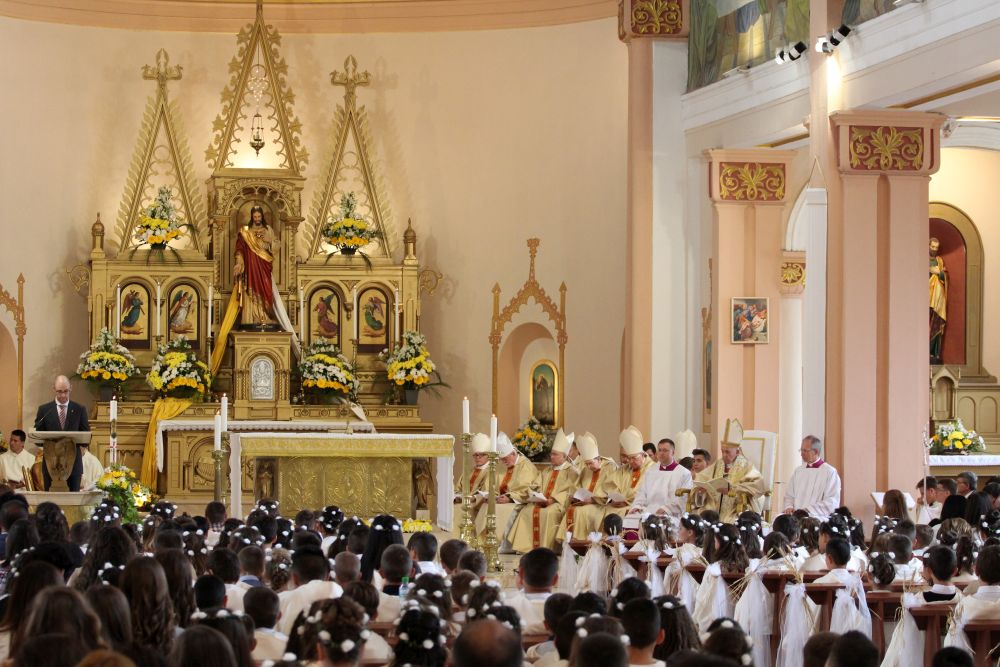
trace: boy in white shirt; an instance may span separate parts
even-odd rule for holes
[[[975,569],[981,583],[972,597],[977,599],[989,601],[1000,601],[1000,546],[989,546],[982,549],[976,561]]]
[[[554,551],[540,546],[521,557],[518,572],[518,592],[508,596],[505,604],[515,609],[520,614],[524,634],[541,634],[546,632],[544,621],[544,606],[558,580],[559,560]]]
[[[420,574],[436,574],[446,578],[447,572],[434,560],[438,547],[437,539],[432,533],[426,532],[413,533],[407,543],[407,548],[410,554],[412,561],[416,563]]]
[[[267,587],[260,586],[249,589],[243,599],[245,613],[253,620],[255,628],[254,633],[255,644],[251,656],[253,660],[258,662],[266,660],[280,660],[286,651],[288,636],[276,631],[274,627],[280,616],[280,607],[278,595]]]

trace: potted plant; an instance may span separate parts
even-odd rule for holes
[[[123,384],[130,378],[139,374],[135,358],[128,349],[121,345],[107,327],[101,329],[93,345],[80,356],[81,360],[76,372],[80,378],[98,387],[100,401],[109,401],[113,395],[120,393]]]
[[[324,225],[321,232],[325,242],[336,247],[341,255],[348,256],[359,254],[368,259],[360,249],[379,236],[375,226],[367,221],[358,213],[356,196],[353,192],[349,192],[342,197],[339,215],[333,218]]]
[[[204,400],[211,386],[212,379],[210,371],[206,363],[199,360],[186,337],[180,336],[159,346],[156,357],[146,378],[148,384],[157,392],[158,396],[199,400]]]
[[[153,203],[141,214],[134,230],[134,238],[137,243],[137,247],[148,244],[153,254],[158,254],[162,257],[164,251],[172,240],[179,238],[192,225],[180,221],[176,207],[173,202],[170,187],[159,187],[157,196]],[[175,250],[174,255],[179,257]]]
[[[936,433],[929,440],[930,454],[935,455],[964,455],[986,451],[985,442],[982,436],[965,428],[960,418],[953,422],[939,423]]]
[[[329,404],[342,400],[355,400],[359,384],[353,365],[341,352],[337,346],[327,341],[317,340],[304,350],[298,368],[303,390],[325,404]]]
[[[420,390],[448,385],[442,381],[426,347],[426,337],[415,331],[407,331],[402,334],[401,344],[381,353],[378,358],[386,365],[387,376],[391,386],[403,392],[404,404],[416,406]]]
[[[524,456],[534,462],[546,461],[552,446],[552,440],[540,422],[532,415],[513,435],[511,439],[516,449]]]

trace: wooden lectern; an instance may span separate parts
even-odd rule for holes
[[[92,436],[91,432],[63,431],[33,431],[28,434],[28,438],[31,443],[43,449],[43,459],[51,480],[49,487],[44,491],[63,492],[69,492],[68,480],[72,473],[76,459],[79,454],[79,445],[89,445]],[[32,470],[32,476],[36,489],[41,489],[43,476],[41,470],[41,463],[37,461]]]

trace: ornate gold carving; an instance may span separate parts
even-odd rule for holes
[[[182,66],[169,64],[169,55],[162,48],[156,53],[155,64],[142,67],[142,79],[157,81],[156,93],[148,98],[120,206],[116,225],[117,247],[119,251],[135,247],[133,231],[141,212],[154,198],[159,187],[166,186],[170,188],[180,221],[191,225],[190,236],[192,247],[199,251],[208,242],[208,232],[202,224],[206,217],[205,205],[194,176],[194,167],[183,131],[180,112],[176,104],[168,99],[167,83],[182,78]]]
[[[683,23],[681,4],[678,0],[633,0],[631,4],[630,21],[632,33],[636,35],[676,35],[682,31]]]
[[[301,141],[301,123],[295,116],[293,110],[294,94],[287,84],[286,76],[288,68],[279,51],[280,36],[274,26],[264,24],[262,2],[258,0],[255,21],[241,30],[237,35],[238,52],[229,64],[230,80],[221,95],[222,111],[213,122],[214,139],[211,145],[206,151],[206,159],[216,173],[228,167],[238,166],[233,162],[241,134],[250,130],[243,126],[251,102],[249,86],[252,72],[257,66],[264,69],[265,88],[262,97],[265,103],[261,105],[267,116],[265,124],[270,126],[278,167],[295,175],[301,175],[302,169],[308,160],[308,154]]]
[[[801,292],[805,285],[805,261],[786,261],[781,264],[780,283],[783,292],[787,293],[796,291]]]
[[[70,280],[75,290],[81,295],[83,295],[88,292],[91,279],[91,272],[88,266],[81,263],[71,268],[66,270]]]
[[[728,162],[720,162],[719,167],[719,191],[721,200],[738,201],[781,201],[785,195],[785,167],[784,163]]]
[[[399,438],[375,437],[365,437],[355,434],[349,437],[332,435],[328,438],[258,437],[246,437],[241,439],[241,448],[243,458],[278,457],[322,458],[327,457],[361,457],[369,459],[387,457],[444,457],[453,455],[454,437],[448,436],[411,438],[401,434]]]
[[[433,296],[440,283],[443,278],[443,274],[431,268],[424,268],[418,275],[418,281],[419,289],[430,296]]]
[[[26,334],[24,299],[24,287],[25,279],[22,272],[17,279],[17,295],[16,299],[0,284],[0,304],[13,316],[15,323],[15,333],[17,341],[17,428],[23,428],[23,389],[24,367],[23,341]]]
[[[261,178],[229,180],[224,186],[221,191],[216,193],[212,211],[213,215],[226,215],[235,208],[244,200],[255,199],[265,199],[273,202],[279,211],[283,211],[292,217],[298,217],[300,213],[300,202],[299,191],[284,180]]]
[[[529,238],[527,242],[530,258],[528,279],[514,296],[501,310],[500,305],[501,288],[497,282],[492,289],[493,299],[493,312],[490,335],[488,339],[493,349],[492,378],[492,411],[496,414],[498,406],[498,375],[499,349],[505,327],[510,323],[514,315],[533,298],[552,322],[556,333],[556,339],[559,349],[559,375],[565,386],[565,346],[568,340],[566,329],[565,300],[567,288],[564,282],[559,286],[560,300],[558,307],[538,283],[535,276],[535,264],[537,251],[541,241],[537,238]],[[559,394],[558,415],[564,415],[564,391]]]
[[[374,143],[368,122],[366,107],[357,105],[356,88],[370,85],[373,76],[367,71],[358,72],[356,59],[351,55],[344,61],[344,71],[331,72],[331,84],[344,87],[344,102],[336,108],[327,166],[308,218],[306,234],[310,241],[309,258],[324,258],[334,250],[323,242],[321,228],[339,209],[343,196],[353,191],[357,198],[357,210],[369,223],[373,223],[381,233],[364,251],[369,255],[391,257],[396,246],[396,235],[384,183],[373,156]]]
[[[924,167],[924,137],[922,128],[881,126],[850,126],[849,164],[853,169],[887,171],[918,171]]]

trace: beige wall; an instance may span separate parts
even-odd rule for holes
[[[567,429],[593,431],[610,452],[616,446],[619,362],[623,307],[627,52],[617,39],[614,19],[558,27],[461,33],[284,36],[282,46],[310,160],[303,203],[308,208],[326,149],[331,111],[343,92],[329,85],[329,75],[350,53],[375,76],[373,87],[358,94],[368,107],[398,230],[410,216],[419,236],[418,257],[447,276],[437,294],[423,302],[422,327],[451,390],[421,400],[439,432],[460,430],[460,398],[467,393],[473,405],[473,428],[486,430],[490,398],[490,287],[498,281],[509,299],[527,276],[526,237],[541,237],[537,280],[557,299],[560,280],[568,285]],[[163,46],[184,69],[184,79],[170,86],[179,103],[200,183],[210,174],[202,159],[236,43],[233,35],[117,31],[0,19],[0,78],[5,84],[0,126],[5,128],[4,160],[0,164],[0,211],[5,239],[0,254],[0,283],[9,288],[20,270],[27,278],[26,410],[49,398],[51,375],[71,371],[87,341],[85,300],[73,292],[64,272],[87,256],[90,224],[98,210],[112,231],[145,100],[154,87],[138,71]],[[13,382],[5,377],[0,400],[13,400]]]
[[[947,203],[964,211],[977,227],[982,238],[984,254],[983,345],[983,363],[986,369],[995,376],[1000,370],[1000,346],[993,344],[995,333],[1000,325],[1000,300],[990,288],[1000,277],[1000,264],[997,260],[1000,249],[1000,222],[996,215],[995,185],[1000,179],[1000,152],[982,149],[956,148],[942,149],[941,168],[930,180],[930,201]]]

